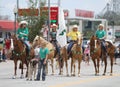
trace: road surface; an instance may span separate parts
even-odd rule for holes
[[[108,63],[107,72],[106,76],[102,76],[103,71],[103,67],[101,65],[100,68],[100,72],[99,76],[95,76],[94,73],[94,69],[92,61],[90,61],[90,65],[89,66],[84,63],[86,62],[82,62],[81,67],[81,75],[82,76],[78,77],[77,74],[77,72],[75,77],[71,76],[67,77],[64,72],[64,75],[58,75],[58,71],[56,68],[55,72],[55,76],[51,75],[51,69],[49,66],[49,74],[47,76],[46,81],[26,81],[26,78],[22,79],[18,78],[20,77],[20,70],[18,69],[17,71],[18,75],[17,73],[17,77],[16,79],[12,79],[13,73],[13,61],[9,60],[8,60],[5,62],[1,62],[0,65],[0,87],[120,87],[120,58],[118,60],[117,58],[117,63],[118,64],[114,65],[114,71],[113,76],[108,75],[111,73],[109,73],[110,69],[109,64],[109,60]],[[69,75],[70,73],[70,65],[69,67]],[[65,69],[64,67],[64,71],[65,73]],[[69,62],[70,64],[70,59]],[[25,68],[24,71],[26,70]]]

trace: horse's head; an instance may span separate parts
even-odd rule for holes
[[[90,46],[96,48],[100,45],[100,41],[94,34],[90,39]]]
[[[34,38],[33,43],[33,47],[37,47],[35,46],[39,45],[40,41],[39,43],[40,40],[40,37],[38,35]]]
[[[10,43],[11,41],[10,49],[13,50],[14,49],[14,45],[16,42],[17,39],[15,34],[12,34],[10,38],[11,38],[10,41],[11,39]],[[15,42],[13,42],[14,40]]]
[[[77,43],[79,45],[83,44],[82,43],[82,36],[78,36]]]
[[[11,36],[11,44],[10,48],[11,50],[22,49],[23,46],[24,48],[24,45],[22,41],[18,39],[16,35],[14,34],[12,35]]]

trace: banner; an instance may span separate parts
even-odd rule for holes
[[[77,9],[75,9],[75,16],[80,17],[93,18],[94,16],[94,12],[93,11],[89,11]]]
[[[59,22],[59,27],[57,33],[57,40],[58,42],[61,46],[62,47],[66,45],[67,43],[66,33],[66,29],[65,22],[63,9],[60,7],[59,8],[59,16],[58,14],[59,18],[58,16],[59,20],[58,18]]]

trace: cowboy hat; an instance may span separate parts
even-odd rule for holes
[[[105,26],[103,24],[99,24],[98,27],[102,26],[103,27]]]
[[[19,24],[19,25],[24,24],[28,25],[28,22],[24,21],[21,21]]]
[[[75,28],[79,28],[78,27],[77,25],[73,25],[73,29]]]
[[[57,27],[57,25],[56,24],[52,24],[52,27]]]

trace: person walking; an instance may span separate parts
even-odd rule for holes
[[[46,65],[48,57],[49,51],[49,50],[50,49],[46,48],[46,44],[45,43],[41,43],[40,49],[39,52],[39,57],[40,55],[38,66],[38,71],[36,81],[39,81],[41,76],[41,70],[42,72],[42,81],[45,81],[46,79]]]

